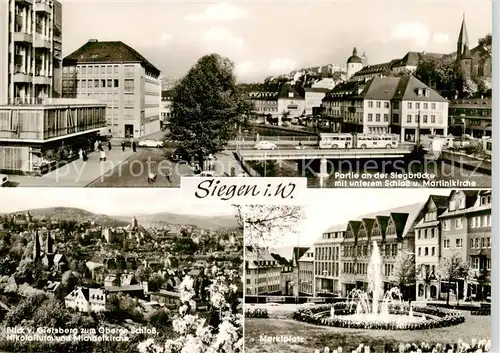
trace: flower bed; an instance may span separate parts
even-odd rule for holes
[[[245,317],[254,318],[269,318],[268,311],[267,309],[261,308],[247,308],[245,312]]]
[[[386,344],[384,348],[384,353],[464,353],[468,352],[481,353],[491,353],[491,340],[478,340],[476,339],[469,343],[464,342],[461,340],[454,344],[431,344],[426,342],[416,343],[403,343],[396,345]],[[362,344],[351,351],[354,353],[360,353],[371,352],[370,347]],[[349,352],[352,350],[346,349],[339,347],[332,349],[325,347],[323,351],[336,353]],[[322,351],[317,349],[315,353],[319,353]]]
[[[427,319],[420,322],[409,322],[405,323],[389,322],[379,322],[359,320],[352,320],[345,316],[336,316],[339,315],[350,315],[355,313],[354,306],[344,302],[331,305],[322,305],[300,308],[294,313],[293,318],[296,320],[318,325],[346,328],[363,329],[392,330],[414,330],[438,328],[457,325],[465,321],[465,316],[458,312],[452,310],[435,307],[413,307],[413,312],[425,315]],[[389,310],[389,314],[401,314],[408,315],[410,307],[404,303],[403,305],[392,305]],[[334,317],[330,317],[330,311],[333,306],[335,313]]]

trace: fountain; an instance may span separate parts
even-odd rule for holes
[[[402,296],[398,288],[394,287],[384,293],[383,286],[382,265],[383,263],[377,243],[373,241],[373,248],[367,271],[368,283],[368,293],[360,289],[355,289],[351,291],[348,302],[351,310],[356,305],[355,314],[347,315],[342,315],[344,318],[355,321],[390,322],[402,323],[419,322],[426,319],[421,316],[415,316],[411,306],[408,315],[400,314],[390,314],[390,307],[399,306],[403,305]]]

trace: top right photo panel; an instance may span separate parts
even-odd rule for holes
[[[255,119],[250,127],[239,134],[235,153],[246,172],[252,176],[278,177],[291,176],[308,177],[308,187],[346,188],[367,187],[399,187],[474,188],[491,186],[492,122],[492,6],[490,2],[397,2],[362,3],[330,3],[337,19],[330,29],[311,34],[307,47],[287,48],[289,55],[295,55],[288,72],[268,77],[259,83],[242,85],[253,105]],[[362,17],[353,22],[353,12]]]

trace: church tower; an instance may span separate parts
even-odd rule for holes
[[[464,13],[461,27],[457,43],[457,60],[459,60],[464,53],[466,48],[468,48],[469,44],[468,36],[466,26],[465,17],[465,13]]]
[[[40,240],[38,232],[38,230],[36,230],[36,232],[34,236],[33,258],[33,261],[36,262],[41,259],[41,247]]]
[[[360,71],[363,67],[362,59],[358,56],[356,47],[353,48],[352,56],[349,57],[347,61],[346,79],[349,80],[356,72]]]

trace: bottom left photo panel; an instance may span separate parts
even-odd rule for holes
[[[158,353],[181,352],[243,352],[243,275],[243,230],[238,209],[232,205],[190,204],[183,200],[180,189],[29,189],[0,189],[0,352],[75,352]]]

